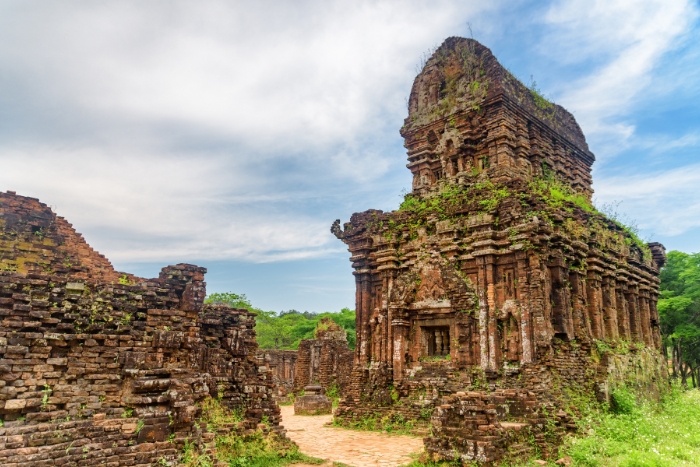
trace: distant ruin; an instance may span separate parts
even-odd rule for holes
[[[205,305],[204,268],[186,264],[164,267],[158,278],[144,279],[116,271],[105,257],[93,251],[71,225],[37,200],[9,192],[0,194],[0,422],[0,465],[7,467],[40,467],[48,465],[174,465],[186,440],[211,451],[215,437],[198,421],[202,410],[197,404],[209,395],[242,414],[242,423],[221,429],[244,433],[259,429],[285,435],[280,423],[280,411],[273,399],[273,382],[270,374],[257,364],[253,313],[223,305]]]
[[[301,391],[306,386],[310,384],[317,384],[322,386],[326,391],[335,385],[341,394],[348,388],[352,372],[353,358],[353,352],[348,346],[345,330],[329,318],[324,318],[319,321],[316,332],[315,339],[303,339],[299,345],[297,365],[295,372],[294,387],[297,392]]]
[[[265,364],[271,373],[277,391],[276,400],[281,403],[287,402],[292,394],[300,394],[307,385],[320,385],[323,391],[331,391],[343,396],[350,386],[353,364],[354,353],[348,346],[346,331],[330,318],[323,318],[318,321],[314,339],[302,339],[297,350],[281,350],[267,349],[258,351],[258,359]]]
[[[298,354],[296,350],[290,350],[260,349],[257,354],[259,365],[265,365],[269,372],[275,387],[275,400],[279,403],[283,403],[288,401],[288,396],[294,393],[294,389],[295,373]]]
[[[427,452],[436,459],[489,462],[532,454],[536,448],[546,455],[571,424],[572,392],[606,399],[612,386],[625,383],[655,394],[665,383],[664,361],[659,353],[658,275],[665,258],[663,245],[642,243],[631,231],[600,214],[590,205],[593,156],[573,115],[515,79],[484,46],[471,39],[449,38],[436,50],[414,82],[409,101],[409,114],[401,130],[413,179],[412,189],[397,212],[370,210],[355,214],[342,227],[337,220],[330,230],[349,247],[356,283],[357,339],[351,388],[335,415],[340,424],[375,414],[431,423],[434,431],[425,441]]]

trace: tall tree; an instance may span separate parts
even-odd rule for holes
[[[674,379],[680,377],[682,385],[687,386],[689,377],[693,386],[697,388],[700,383],[700,253],[690,254],[672,250],[668,255],[668,261],[661,273],[661,293],[658,305],[661,321],[661,329],[665,351],[672,361],[672,370]]]

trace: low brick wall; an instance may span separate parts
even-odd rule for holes
[[[342,396],[349,390],[352,379],[354,352],[349,348],[346,337],[346,331],[329,318],[320,320],[316,333],[316,339],[306,339],[301,341],[299,345],[294,378],[294,391],[299,392],[306,386],[312,384],[319,384],[326,390],[337,384]]]
[[[425,448],[428,455],[434,458],[467,462],[474,461],[491,464],[510,458],[526,458],[532,455],[538,450],[546,455],[553,444],[557,444],[564,432],[569,419],[567,414],[556,409],[554,405],[539,402],[535,394],[529,391],[509,389],[511,390],[499,390],[489,393],[477,391],[467,392],[460,392],[444,398],[433,414],[431,421],[432,435],[424,439]]]
[[[279,408],[272,399],[273,383],[265,368],[257,366],[254,315],[246,310],[202,304],[205,294],[202,268],[183,264],[164,268],[159,278],[133,285],[91,282],[56,276],[0,272],[0,418],[5,426],[0,429],[0,465],[142,465],[164,460],[175,461],[185,439],[202,442],[202,427],[195,423],[201,411],[196,403],[208,396],[221,396],[225,405],[245,410],[244,430],[254,430],[265,416],[274,430],[281,433]]]

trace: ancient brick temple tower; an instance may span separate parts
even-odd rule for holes
[[[409,101],[409,114],[402,129],[414,188],[397,211],[386,213],[374,210],[354,214],[348,224],[335,223],[331,231],[348,246],[356,280],[357,338],[353,390],[340,408],[338,418],[351,419],[381,407],[414,419],[426,418],[433,406],[434,442],[427,442],[428,451],[448,459],[460,452],[463,459],[494,460],[504,455],[496,441],[480,450],[453,441],[454,429],[462,429],[461,438],[474,439],[485,435],[463,417],[449,420],[447,407],[486,401],[501,387],[513,391],[508,400],[523,408],[545,403],[564,406],[562,387],[571,385],[605,398],[610,385],[629,379],[628,366],[641,359],[649,370],[633,381],[639,386],[658,383],[661,373],[659,321],[656,307],[659,269],[665,259],[663,245],[642,243],[635,234],[597,212],[591,205],[591,166],[595,160],[574,117],[513,77],[484,46],[470,39],[449,38],[436,50],[414,82]],[[523,424],[535,417],[529,410],[521,412]],[[563,430],[567,420],[562,414],[558,422]],[[505,430],[494,418],[494,430]],[[449,437],[441,427],[453,427]]]

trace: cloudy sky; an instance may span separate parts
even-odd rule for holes
[[[406,114],[406,99],[422,55],[451,35],[472,36],[491,48],[502,63],[527,83],[532,76],[546,96],[573,112],[597,157],[593,172],[596,203],[618,203],[618,212],[638,222],[643,236],[684,251],[700,252],[700,9],[694,0],[446,1],[154,1],[0,1],[0,189],[39,198],[73,223],[93,247],[108,256],[117,268],[151,278],[166,264],[189,262],[208,267],[208,290],[244,293],[263,309],[324,311],[354,306],[354,282],[345,246],[328,232],[332,221],[369,208],[395,210],[410,179],[399,129]]]

